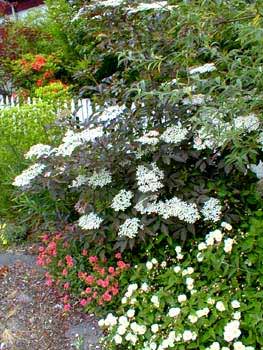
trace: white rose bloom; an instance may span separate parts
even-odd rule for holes
[[[183,341],[187,342],[188,341],[192,340],[193,333],[191,333],[193,332],[189,330],[185,330],[182,335]]]
[[[177,298],[179,303],[185,302],[187,299],[186,295],[184,294],[182,294],[177,297],[179,298]]]
[[[189,321],[193,324],[197,322],[198,321],[198,317],[195,315],[189,315],[188,317]]]
[[[145,292],[147,292],[149,289],[149,287],[147,283],[144,283],[142,284],[140,289]]]
[[[125,325],[120,325],[117,329],[117,333],[120,335],[124,335],[126,333],[127,327],[123,326]]]
[[[232,225],[226,222],[222,222],[221,225],[221,227],[227,230],[227,231],[231,231],[232,229]]]
[[[211,232],[211,233],[213,237],[216,241],[217,242],[221,242],[223,237],[223,235],[221,231],[221,230],[218,229]]]
[[[122,304],[126,304],[127,302],[127,297],[123,297],[121,300],[121,302]]]
[[[175,273],[179,273],[181,271],[181,267],[179,266],[175,266],[173,270],[174,270]]]
[[[236,341],[233,345],[234,350],[246,350],[246,348],[244,344],[242,342],[238,341],[237,343]]]
[[[234,240],[230,238],[228,238],[224,240],[224,250],[226,253],[230,253],[232,251],[232,247],[234,242]]]
[[[129,309],[127,312],[128,319],[129,318],[133,318],[135,314],[135,310],[133,309]]]
[[[176,317],[180,314],[181,310],[180,308],[170,308],[168,312],[168,315],[171,317]]]
[[[104,321],[105,325],[105,326],[110,327],[112,327],[116,325],[117,323],[117,318],[111,313],[109,313],[105,319]]]
[[[161,264],[161,267],[164,268],[167,266],[166,260],[165,262],[164,260]]]
[[[217,310],[221,312],[225,311],[225,307],[222,301],[218,301],[215,306]]]
[[[238,310],[237,312],[234,312],[233,315],[232,314],[234,320],[240,320],[241,318],[241,314]]]
[[[149,344],[150,350],[156,350],[157,348],[157,344],[154,342],[153,342]]]
[[[237,320],[232,320],[234,321],[230,321],[224,328],[224,339],[225,341],[230,342],[237,338],[241,335],[241,332],[239,328],[240,326],[240,322]]]
[[[146,264],[146,266],[147,270],[151,270],[153,267],[153,263],[151,261],[147,261]]]
[[[153,262],[151,263],[155,265],[159,263],[158,262],[156,258],[154,258],[150,261]]]
[[[201,251],[207,249],[207,247],[206,243],[202,242],[198,244],[198,250]]]
[[[231,301],[231,304],[232,308],[239,308],[240,306],[240,304],[238,300],[235,300]]]
[[[113,339],[114,339],[114,341],[117,345],[122,343],[122,337],[118,334],[116,334]]]
[[[151,297],[151,301],[154,305],[154,306],[158,308],[159,306],[159,300],[158,296],[155,296],[155,295]]]
[[[198,262],[202,262],[204,258],[204,256],[199,252],[196,257]]]
[[[210,346],[210,350],[220,350],[220,344],[217,342],[213,342]]]
[[[127,327],[128,327],[129,323],[129,321],[127,317],[125,316],[120,316],[118,321],[120,325]]]
[[[193,285],[194,283],[194,279],[190,277],[186,278],[186,284],[189,285]]]
[[[98,322],[99,327],[104,327],[105,323],[104,319],[100,319]]]
[[[230,348],[228,347],[222,347],[221,350],[230,350]]]
[[[151,329],[152,333],[157,333],[159,330],[159,325],[157,324],[153,324],[152,326],[151,324]]]

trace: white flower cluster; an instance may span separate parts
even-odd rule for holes
[[[257,178],[261,180],[262,178],[263,180],[263,162],[260,160],[258,164],[259,165],[254,164],[250,164],[250,168],[252,172],[256,174]]]
[[[34,157],[37,159],[38,159],[44,156],[46,157],[50,155],[52,153],[52,149],[50,145],[38,144],[34,145],[33,145],[25,155],[26,160],[27,159],[30,159]]]
[[[202,126],[196,133],[196,135],[193,140],[194,141],[193,148],[198,150],[211,149],[216,149],[214,148],[218,147],[218,143],[216,141],[214,136],[206,127]]]
[[[99,122],[105,122],[113,120],[117,118],[125,112],[126,106],[124,105],[118,106],[120,105],[113,105],[115,106],[110,106],[106,108],[105,108],[103,112],[99,114],[97,118]]]
[[[161,201],[157,202],[157,196],[150,196],[143,199],[136,204],[135,209],[142,214],[151,214],[155,213],[161,216],[165,219],[172,217],[176,217],[183,221],[190,223],[195,223],[200,217],[198,209],[195,203],[188,203],[183,201],[177,197],[174,197],[165,201]]]
[[[154,130],[152,130],[142,136],[138,139],[137,138],[137,142],[142,143],[140,144],[155,145],[159,142],[159,132]]]
[[[95,188],[100,187],[102,188],[103,187],[112,182],[112,178],[111,174],[108,170],[104,169],[103,169],[98,172],[94,171],[93,175],[92,176],[88,178],[88,185],[95,189]]]
[[[161,139],[162,140],[167,143],[179,144],[181,142],[186,139],[187,133],[188,135],[188,130],[178,123],[178,124],[174,126],[168,127],[164,133],[162,134]]]
[[[246,116],[241,116],[237,117],[233,120],[234,126],[234,128],[243,130],[249,132],[250,132],[254,131],[258,129],[260,125],[260,122],[258,118],[255,114],[254,115],[253,113]]]
[[[142,3],[137,6],[138,7],[132,8],[128,8],[128,9],[127,13],[131,15],[132,14],[137,13],[142,11],[157,10],[163,10],[167,11],[172,10],[174,6],[168,6],[168,5],[167,1],[157,1],[159,2],[149,3]]]
[[[219,200],[211,197],[210,199],[205,202],[201,212],[203,216],[205,221],[210,221],[215,222],[219,221],[222,213],[222,207]]]
[[[76,179],[73,180],[71,185],[68,187],[73,187],[77,188],[82,186],[83,185],[87,183],[88,179],[88,177],[84,175],[78,175]]]
[[[19,187],[24,187],[30,185],[31,181],[37,177],[37,176],[41,175],[46,167],[44,164],[39,163],[35,163],[28,168],[26,169],[19,175],[14,179],[13,185]]]
[[[191,75],[202,74],[214,71],[216,70],[216,68],[214,64],[215,63],[206,63],[208,64],[204,64],[204,65],[192,68],[189,69],[189,74]]]
[[[144,192],[153,192],[157,191],[163,187],[163,185],[160,181],[164,178],[164,173],[157,167],[155,163],[151,163],[151,169],[148,168],[142,165],[137,166],[136,176],[139,188],[139,191]]]
[[[113,199],[111,206],[115,211],[124,211],[129,207],[131,206],[131,200],[133,196],[133,193],[130,191],[125,190],[121,190]]]
[[[157,210],[158,214],[162,216],[165,220],[171,217],[177,217],[181,220],[192,224],[196,222],[200,217],[197,207],[195,203],[187,203],[176,197],[172,197],[174,198],[167,200],[164,202],[160,201],[157,205]]]
[[[119,228],[118,236],[121,237],[127,237],[131,239],[137,236],[138,230],[143,228],[143,225],[140,224],[140,220],[137,218],[132,218],[130,219],[126,219],[125,221]]]
[[[98,216],[98,215],[94,213],[89,213],[91,214],[81,216],[79,219],[78,224],[81,228],[85,230],[89,230],[98,229],[100,226],[103,220],[103,219]]]
[[[68,130],[62,140],[63,142],[56,150],[56,155],[59,156],[65,157],[67,156],[71,156],[74,150],[79,146],[88,142],[91,142],[100,137],[103,136],[103,130],[100,126],[96,128],[90,129],[86,129],[81,132],[76,133],[72,130]]]

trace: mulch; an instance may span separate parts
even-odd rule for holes
[[[48,350],[99,349],[98,341],[99,331],[95,317],[80,312],[76,310],[68,314],[64,312],[62,303],[56,290],[45,285],[44,273],[38,269],[28,265],[27,263],[18,261],[8,266],[0,266],[0,350]],[[88,339],[90,336],[91,342],[86,339],[82,347],[77,347],[76,343],[79,338],[79,334],[74,334],[74,330],[79,330],[84,336],[86,331]]]

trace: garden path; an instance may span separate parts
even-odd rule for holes
[[[44,274],[42,270],[36,267],[35,261],[35,257],[24,251],[12,251],[10,252],[0,252],[0,350],[91,350],[99,349],[99,336],[101,335],[94,317],[75,310],[68,315],[63,310],[63,306],[55,290],[50,287],[44,285]]]

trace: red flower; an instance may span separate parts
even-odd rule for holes
[[[84,250],[83,248],[82,253],[83,256],[87,256],[88,252],[85,248]]]
[[[41,69],[45,64],[46,63],[46,59],[44,57],[40,55],[36,55],[35,60],[31,65],[32,69],[38,71],[42,70]]]
[[[41,79],[39,79],[36,81],[36,85],[39,87],[43,85],[43,80]]]
[[[53,72],[51,71],[46,71],[43,76],[44,79],[48,79],[52,77],[53,76]]]

